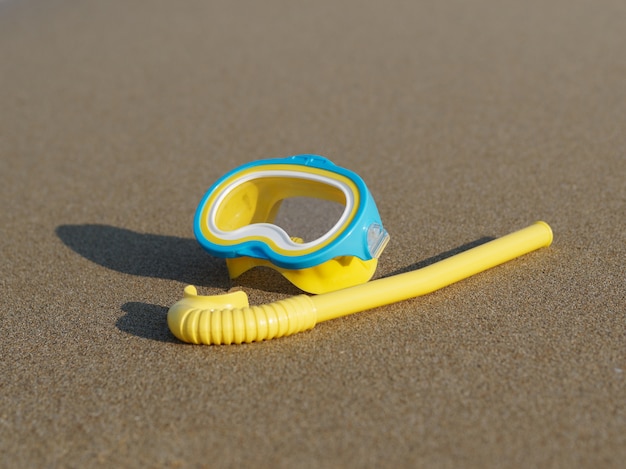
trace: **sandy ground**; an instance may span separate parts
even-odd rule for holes
[[[620,467],[626,459],[626,222],[626,4],[622,0],[303,2],[21,0],[2,3],[0,14],[0,467],[279,467],[283,468],[446,467]],[[317,325],[312,331],[277,340],[241,346],[192,346],[177,341],[166,328],[166,311],[191,283],[206,295],[241,287],[255,305],[299,292],[272,271],[258,270],[230,282],[223,261],[201,251],[190,228],[198,200],[217,178],[240,163],[314,152],[360,173],[372,191],[391,240],[380,261],[376,278],[411,269],[485,238],[501,236],[543,218],[554,228],[554,245],[429,295]],[[319,226],[315,216],[299,220],[303,233]]]

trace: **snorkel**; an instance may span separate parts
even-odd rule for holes
[[[261,306],[250,306],[244,291],[208,296],[198,295],[195,286],[186,286],[182,299],[170,307],[167,318],[170,330],[181,341],[196,344],[241,344],[286,336],[313,328],[317,323],[427,294],[533,251],[551,244],[553,237],[550,225],[540,221],[520,230],[465,251],[417,270],[369,281],[376,269],[377,261],[389,238],[382,225],[375,203],[364,182],[358,175],[317,155],[299,155],[290,158],[258,161],[235,169],[217,181],[204,196],[194,217],[194,232],[201,246],[213,255],[225,258],[231,279],[251,268],[265,266],[275,269],[301,289],[317,295],[302,294]],[[282,201],[292,197],[312,197],[341,203],[345,207],[339,221],[324,235],[308,243],[290,236],[281,228],[273,224]]]
[[[168,313],[168,325],[173,334],[182,341],[195,344],[240,344],[286,336],[313,328],[317,323],[427,294],[540,248],[550,246],[553,237],[552,231],[547,223],[540,221],[525,228],[417,270],[371,281],[363,284],[315,296],[301,295],[260,306],[249,306],[246,294],[242,291],[214,296],[199,296],[193,286],[185,287],[184,298],[172,306]]]

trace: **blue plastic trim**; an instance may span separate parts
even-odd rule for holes
[[[223,258],[233,258],[245,256],[267,260],[280,267],[290,269],[301,269],[315,266],[337,257],[344,256],[354,256],[364,260],[369,260],[373,258],[368,248],[367,237],[368,228],[373,224],[383,226],[375,202],[364,181],[354,172],[336,165],[326,158],[318,155],[304,154],[285,158],[260,160],[245,164],[230,171],[215,182],[204,195],[196,211],[194,219],[194,233],[201,246],[212,255]],[[206,202],[216,188],[220,186],[223,181],[244,170],[255,167],[259,167],[276,164],[313,167],[340,174],[353,181],[360,193],[360,203],[353,219],[347,226],[343,232],[329,244],[314,252],[302,255],[286,255],[275,252],[267,243],[259,240],[251,240],[228,246],[214,243],[208,240],[202,233],[200,227],[202,222],[201,215]]]

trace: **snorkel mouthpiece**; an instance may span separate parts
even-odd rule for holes
[[[375,202],[362,178],[352,171],[338,166],[322,156],[306,154],[286,158],[255,161],[236,168],[219,179],[207,192],[199,204],[194,220],[194,233],[201,246],[214,256],[225,258],[231,279],[254,267],[265,266],[276,270],[301,289],[311,293],[322,293],[367,282],[373,275],[377,266],[377,261],[390,237],[383,227]],[[337,203],[344,207],[339,220],[323,235],[311,241],[304,241],[289,234],[275,222],[283,200],[298,197],[319,199]]]

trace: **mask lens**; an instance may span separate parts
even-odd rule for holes
[[[274,223],[275,224],[285,230],[292,239],[297,238],[303,242],[311,242],[323,236],[333,228],[340,219],[345,209],[345,204],[327,200],[308,198],[310,197],[294,197],[286,199],[282,202]]]
[[[318,239],[332,229],[339,221],[346,208],[346,195],[339,187],[319,181],[287,176],[283,177],[256,177],[234,184],[227,190],[215,212],[215,227],[224,232],[230,232],[254,224],[273,224],[281,228],[292,237],[302,238],[306,242]],[[315,222],[313,227],[311,221]]]

